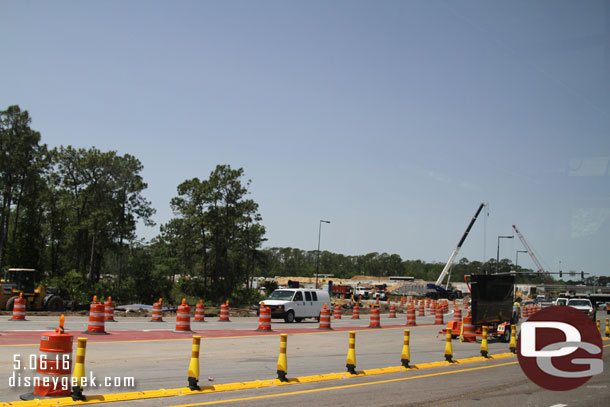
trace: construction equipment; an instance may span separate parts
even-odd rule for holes
[[[538,260],[533,251],[523,236],[514,224],[512,226],[520,240],[530,256],[537,268],[537,273],[542,273],[544,276],[547,283],[551,283],[553,281],[549,274],[546,272]]]
[[[5,310],[12,310],[15,302],[21,291],[26,301],[26,308],[30,310],[43,311],[41,310],[56,311],[64,311],[64,302],[54,289],[45,285],[36,286],[36,270],[32,269],[18,268],[11,268],[6,270],[0,284],[0,309]]]
[[[458,298],[462,298],[462,293],[458,290],[453,290],[449,285],[449,275],[459,251],[481,211],[488,203],[482,202],[479,207],[460,240],[458,244],[453,251],[449,259],[436,282],[433,284],[427,284],[427,291],[426,296],[433,299],[444,298],[451,300]],[[446,276],[447,278],[447,283],[444,288],[441,286]]]

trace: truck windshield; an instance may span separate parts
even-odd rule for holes
[[[568,305],[573,306],[586,306],[590,307],[592,306],[590,302],[587,300],[570,300],[568,303]]]
[[[273,300],[281,300],[290,301],[295,293],[293,291],[281,290],[274,290],[276,291],[272,292],[268,299]]]

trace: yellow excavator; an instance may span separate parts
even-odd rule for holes
[[[31,310],[41,311],[45,310],[50,311],[64,311],[64,303],[62,299],[55,290],[44,285],[36,285],[36,270],[23,268],[10,268],[5,271],[3,277],[0,281],[0,310],[12,310],[16,299],[21,292],[26,300],[26,309]]]

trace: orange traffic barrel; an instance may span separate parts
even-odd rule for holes
[[[203,300],[199,299],[201,300],[196,305],[195,315],[193,321],[196,322],[205,322],[205,307],[203,303]]]
[[[39,380],[34,380],[34,392],[19,396],[23,400],[32,400],[36,398],[51,397],[65,397],[71,395],[70,377],[71,379],[72,359],[73,335],[63,333],[63,314],[60,319],[60,327],[53,332],[43,333],[40,340],[39,353],[37,360],[36,376]]]
[[[175,332],[180,333],[193,333],[190,327],[190,318],[191,320],[190,311],[190,307],[187,303],[186,305],[186,301],[183,297],[182,304],[178,306],[176,320]]]
[[[406,326],[416,326],[416,320],[415,309],[414,307],[410,307],[407,309],[407,313]]]
[[[391,303],[389,313],[389,318],[396,318],[396,307],[393,303],[392,305]]]
[[[327,330],[331,329],[330,309],[328,308],[326,303],[324,303],[324,305],[321,310],[320,312],[319,321],[319,329],[323,330]]]
[[[339,304],[335,305],[333,315],[333,319],[341,319],[341,308]]]
[[[472,317],[470,311],[469,311],[467,315],[464,317],[463,322],[463,327],[462,342],[476,342],[476,331],[475,327],[472,322]]]
[[[418,316],[420,317],[424,317],[425,315],[425,304],[423,300],[419,302],[419,309]]]
[[[220,314],[219,318],[219,322],[230,322],[229,305],[228,306],[229,301],[225,301],[227,302],[225,304],[221,304]]]
[[[441,305],[437,305],[437,307],[435,313],[435,325],[444,325],[443,314],[443,309]]]
[[[90,312],[88,326],[88,330],[82,333],[92,334],[105,335],[109,333],[105,332],[104,311],[104,304],[97,301],[97,297],[93,296],[93,301],[90,305]]]
[[[271,326],[271,312],[270,308],[265,306],[263,301],[261,303],[259,311],[259,325],[257,329],[257,331],[272,331]]]
[[[23,292],[20,292],[18,297],[15,298],[13,305],[13,309],[12,316],[8,321],[26,321],[26,300],[23,296]]]
[[[152,314],[152,318],[150,322],[164,322],[163,319],[162,302],[162,298],[159,298],[159,301],[154,303],[153,306]]]
[[[109,296],[107,301],[104,302],[104,318],[105,322],[117,322],[114,318],[114,313],[115,303],[111,301],[111,297]]]
[[[405,302],[406,302],[406,298],[404,294],[403,296],[402,294],[400,302],[400,306],[404,306]]]
[[[459,322],[461,322],[462,318],[462,313],[461,309],[457,308],[454,311],[454,321]]]
[[[370,317],[370,321],[369,328],[379,328],[381,327],[380,320],[380,309],[377,307],[373,307],[371,310]]]
[[[358,304],[355,304],[353,308],[353,312],[352,319],[360,319],[359,314],[359,308]]]

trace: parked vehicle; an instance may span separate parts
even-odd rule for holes
[[[554,305],[559,306],[563,306],[567,305],[568,299],[569,298],[557,298],[554,303]]]
[[[21,292],[26,300],[26,308],[38,311],[44,310],[53,311],[64,311],[64,303],[62,298],[58,296],[54,288],[36,284],[36,270],[32,269],[18,268],[12,268],[5,271],[2,279],[0,282],[0,309],[12,311],[15,301]]]
[[[271,317],[276,319],[281,318],[287,323],[300,322],[305,318],[319,318],[321,310],[324,304],[330,305],[330,296],[327,291],[319,290],[311,290],[299,288],[300,289],[278,289],[272,292],[270,296],[264,302],[265,306],[269,307],[271,311]]]

